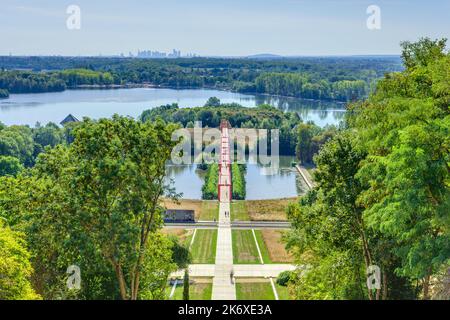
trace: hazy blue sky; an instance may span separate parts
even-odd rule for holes
[[[174,48],[203,55],[246,55],[260,53],[270,53],[286,55],[337,55],[360,54],[398,54],[400,40],[415,40],[422,36],[437,37],[450,37],[450,0],[387,0],[383,1],[369,0],[246,0],[128,0],[124,1],[104,0],[0,0],[0,56],[11,53],[15,55],[83,55],[116,54],[145,49],[168,51]],[[381,7],[381,30],[373,31],[367,29],[366,24],[367,17],[366,10],[371,3]],[[67,6],[73,4],[81,8],[81,30],[71,31],[66,28]]]

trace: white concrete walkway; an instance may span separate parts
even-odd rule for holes
[[[236,300],[234,279],[231,278],[231,274],[233,269],[233,254],[232,247],[231,224],[229,215],[224,214],[230,211],[230,202],[220,202],[219,209],[219,222],[216,255],[213,283],[212,296],[212,300]]]
[[[242,265],[233,265],[234,273],[235,277],[250,278],[269,278],[267,277],[277,278],[280,273],[286,271],[293,271],[296,269],[296,265],[286,264],[265,264],[267,265],[255,264],[257,265],[251,264],[247,265],[242,264]],[[189,272],[190,276],[195,277],[214,277],[216,270],[216,265],[205,265],[195,264],[189,266]],[[172,277],[183,277],[185,271],[181,270],[171,274]]]

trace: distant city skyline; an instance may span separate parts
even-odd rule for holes
[[[155,57],[164,52],[174,54],[173,48],[182,55],[215,56],[248,56],[260,54],[271,54],[285,56],[391,55],[399,55],[401,41],[417,41],[420,37],[441,38],[450,38],[450,0],[421,1],[417,0],[264,0],[226,0],[219,1],[199,0],[183,1],[179,0],[149,1],[129,0],[125,2],[98,0],[94,1],[82,0],[3,0],[0,15],[0,33],[2,40],[0,47],[0,55],[121,56],[129,56],[130,52],[137,54],[139,50],[149,57]],[[80,29],[71,30],[66,26],[70,15],[66,10],[71,4],[80,8]],[[367,26],[367,19],[372,15],[366,11],[371,4],[380,8],[380,29],[370,30]]]

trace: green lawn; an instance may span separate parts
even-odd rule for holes
[[[231,220],[234,221],[250,221],[250,218],[248,214],[245,201],[233,201],[231,204]]]
[[[191,252],[193,261],[191,262],[194,264],[214,264],[215,262],[216,251],[217,237],[217,230],[197,229],[196,235],[193,244],[191,248]]]
[[[211,300],[212,296],[212,278],[211,281],[206,283],[204,282],[190,284],[189,291],[190,296],[190,300]],[[184,282],[180,281],[176,288],[174,295],[171,300],[183,300],[183,283]],[[166,290],[167,298],[168,300],[173,286],[170,286]]]
[[[270,282],[257,282],[251,283],[243,282],[239,283],[239,280],[237,280],[236,287],[236,296],[237,300],[275,300],[275,298],[272,287]]]
[[[233,256],[233,260],[235,264],[260,264],[260,261],[257,249],[252,232],[251,230],[232,230],[232,238]]]
[[[264,263],[265,264],[270,264],[275,263],[270,258],[270,256],[267,248],[264,241],[260,230],[255,230],[255,233],[256,237],[261,253]]]
[[[218,201],[203,201],[202,204],[201,214],[200,215],[199,220],[206,221],[213,221],[215,218],[216,222],[218,220],[219,212],[219,205]]]
[[[275,283],[275,285],[279,298],[279,300],[291,300],[290,296],[289,295],[289,291],[287,286],[281,286]],[[275,279],[274,280],[275,282]]]

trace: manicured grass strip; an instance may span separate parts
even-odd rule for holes
[[[266,281],[266,282],[249,282],[236,283],[236,296],[237,300],[276,300],[270,282]]]
[[[233,260],[235,264],[260,264],[260,260],[252,232],[251,230],[232,230],[232,238],[233,256]]]
[[[289,293],[289,290],[287,286],[281,286],[277,284],[275,284],[276,289],[279,297],[279,300],[291,300]],[[275,279],[274,280],[275,282]]]
[[[210,283],[197,283],[193,285],[191,283],[190,288],[190,300],[211,300],[212,296],[212,282]]]
[[[191,283],[189,287],[190,300],[211,300],[212,296],[212,281],[210,282],[201,282]],[[183,290],[184,286],[182,280],[179,280],[173,296],[170,300],[183,300]],[[170,294],[172,289],[172,285],[167,287],[166,292],[167,299],[169,299]]]
[[[214,219],[218,220],[219,212],[219,202],[217,201],[203,201],[202,204],[202,208],[199,220],[206,221],[213,221]]]
[[[192,264],[214,264],[215,262],[216,251],[217,239],[217,230],[198,229],[193,244],[191,248],[192,258],[193,259]]]
[[[245,201],[233,201],[231,204],[231,220],[234,221],[250,221],[250,218],[247,212],[247,209]]]
[[[254,229],[252,229],[252,232],[256,247],[258,252],[258,256],[261,264],[264,264],[264,262],[261,252],[260,246],[257,239],[256,238],[256,233]]]
[[[262,234],[260,230],[255,230],[255,234],[257,242],[260,249],[264,264],[271,264],[275,263],[270,259],[270,256],[267,248],[263,239]]]

